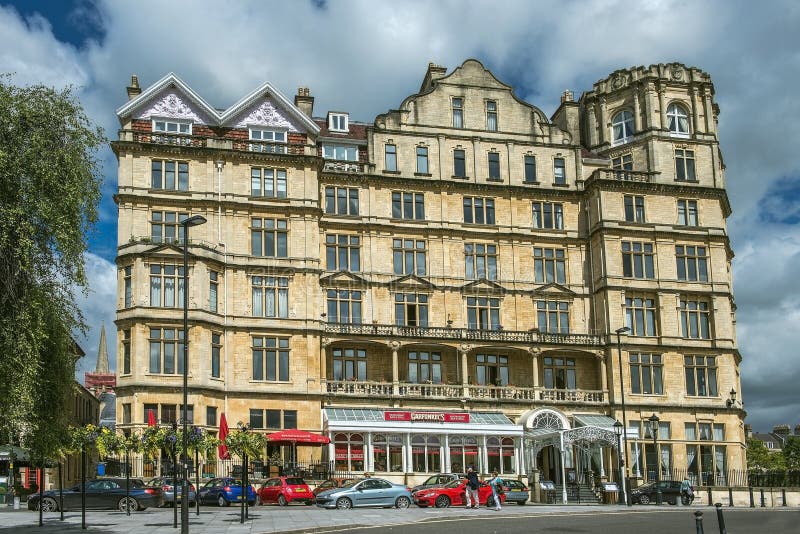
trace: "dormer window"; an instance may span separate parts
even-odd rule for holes
[[[328,127],[330,131],[339,132],[345,132],[345,133],[349,131],[349,119],[348,114],[342,113],[329,113],[329,121]]]
[[[248,147],[250,151],[276,153],[286,153],[287,132],[286,131],[256,128],[249,128],[249,139],[252,141],[257,141],[257,143],[250,143]]]
[[[192,131],[192,122],[171,121],[155,119],[152,122],[152,132],[158,132],[174,134],[191,135]]]

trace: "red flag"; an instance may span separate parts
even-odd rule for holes
[[[147,423],[148,427],[155,426],[157,425],[156,419],[152,409],[151,408],[148,412]]]
[[[221,414],[220,423],[219,438],[222,443],[218,447],[218,455],[220,459],[226,459],[230,458],[230,454],[228,452],[227,447],[224,443],[229,431],[226,418],[224,413]]]

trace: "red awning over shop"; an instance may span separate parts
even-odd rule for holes
[[[266,437],[268,443],[276,445],[311,445],[320,446],[330,443],[330,439],[322,435],[296,429],[288,429],[268,434]]]

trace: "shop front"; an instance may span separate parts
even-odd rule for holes
[[[502,413],[490,412],[459,412],[391,409],[339,408],[324,408],[323,413],[323,431],[331,440],[327,451],[337,473],[357,475],[369,473],[399,482],[415,483],[434,473],[463,473],[467,466],[472,466],[481,473],[488,474],[495,470],[504,475],[515,477],[526,472],[523,460],[523,429]]]

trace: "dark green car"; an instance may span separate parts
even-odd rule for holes
[[[129,494],[126,498],[126,478],[104,478],[102,479],[91,479],[86,481],[85,500],[87,509],[112,509],[137,511],[150,507],[159,507],[163,502],[163,496],[160,488],[149,488],[139,479],[130,479]],[[28,501],[28,510],[38,510],[41,502],[42,510],[47,512],[59,510],[59,490],[50,490],[41,494],[37,493],[29,496]],[[82,498],[79,484],[63,490],[63,510],[80,510]]]

